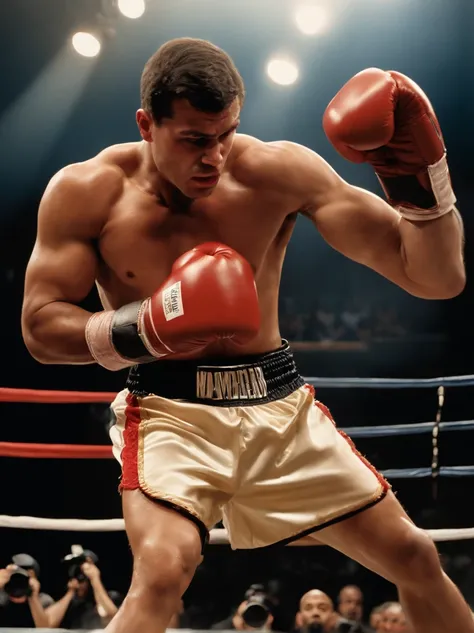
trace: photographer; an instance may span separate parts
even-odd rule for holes
[[[270,630],[273,622],[273,616],[271,612],[272,606],[272,601],[269,595],[265,591],[263,585],[252,585],[245,595],[245,599],[238,607],[234,613],[224,620],[215,624],[210,628],[213,630]]]
[[[97,555],[89,550],[80,549],[80,553],[76,550],[64,559],[68,566],[68,582],[66,594],[57,602],[48,608],[47,612],[50,628],[59,628],[87,630],[105,627],[118,610],[121,597],[114,592],[108,592],[102,584]],[[74,545],[73,549],[79,547]]]
[[[45,609],[54,602],[51,596],[40,592],[40,584],[38,579],[40,568],[36,560],[27,554],[18,554],[12,557],[12,563],[5,568],[0,570],[0,627],[29,628],[43,628],[48,626],[48,617]]]

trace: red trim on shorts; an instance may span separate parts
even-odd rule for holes
[[[137,397],[130,393],[126,397],[127,405],[125,409],[125,428],[123,432],[123,437],[124,445],[121,453],[122,465],[122,475],[119,490],[133,490],[139,488],[138,464],[139,434],[139,427],[141,420],[139,402]]]
[[[386,493],[390,489],[390,485],[380,472],[358,451],[352,439],[344,432],[338,429],[333,417],[328,407],[316,399],[314,401],[315,406],[319,408],[322,412],[333,424],[336,428],[338,432],[349,445],[352,451],[371,471],[375,475]],[[305,386],[315,399],[315,388],[311,385],[305,385]]]

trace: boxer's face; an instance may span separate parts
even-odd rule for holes
[[[192,107],[187,100],[176,100],[173,105],[173,118],[164,118],[160,124],[154,123],[146,112],[139,110],[137,114],[137,121],[143,138],[151,144],[153,158],[157,169],[164,178],[170,182],[189,198],[196,198],[209,196],[217,185],[232,147],[235,133],[239,123],[240,103],[237,98],[228,109],[216,114],[201,112]]]

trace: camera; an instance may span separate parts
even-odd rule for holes
[[[18,598],[27,596],[30,596],[32,592],[29,582],[30,577],[28,570],[18,567],[11,575],[9,580],[4,587],[4,591],[11,597]]]
[[[84,550],[81,545],[71,545],[71,553],[64,557],[61,562],[66,565],[68,578],[71,579],[76,579],[79,581],[84,581],[88,579],[82,571],[82,566],[86,561],[90,560],[96,565],[98,561],[98,558],[96,554],[89,550]]]
[[[12,557],[12,562],[16,567],[16,568],[11,575],[9,581],[5,584],[4,591],[11,597],[18,598],[31,596],[32,592],[29,582],[30,577],[29,570],[34,570],[36,577],[39,577],[39,565],[34,558],[27,554],[17,554]]]
[[[252,585],[245,594],[245,597],[247,604],[241,615],[245,623],[249,626],[256,629],[261,628],[264,626],[271,612],[271,601],[263,586],[264,585]]]

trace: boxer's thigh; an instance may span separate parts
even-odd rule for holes
[[[415,526],[391,490],[386,497],[378,504],[354,516],[320,531],[314,534],[318,541],[334,548],[395,584],[401,584],[412,582],[417,583],[421,580],[437,577],[441,571],[439,560],[435,545],[427,533]]]
[[[124,490],[122,496],[123,513],[126,531],[134,558],[134,584],[151,587],[164,582],[171,587],[178,586],[184,590],[191,579],[197,566],[202,559],[202,534],[197,524],[176,511],[144,495],[142,491],[138,490]]]

